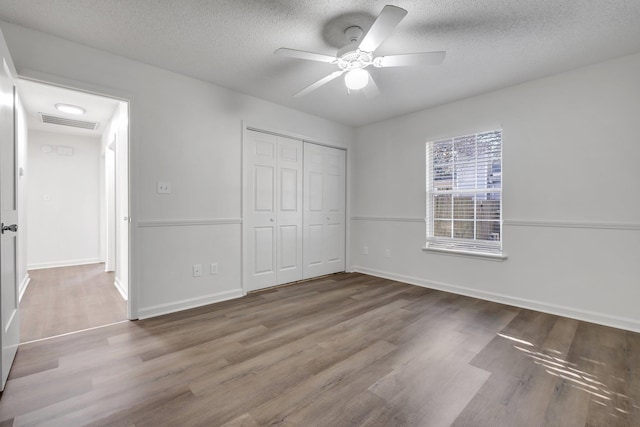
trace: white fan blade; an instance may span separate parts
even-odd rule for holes
[[[366,98],[370,99],[373,98],[377,97],[380,93],[379,89],[375,82],[370,72],[369,75],[369,80],[367,85],[363,88],[363,92]]]
[[[376,58],[376,66],[381,67],[415,66],[428,65],[438,65],[445,59],[445,51],[435,51],[433,52],[428,52],[404,54],[392,55]]]
[[[407,11],[396,6],[386,5],[374,22],[358,46],[360,50],[367,52],[374,52],[379,46],[393,31],[398,24],[404,17],[407,13]]]
[[[309,60],[330,63],[336,61],[338,58],[327,55],[304,51],[286,48],[278,48],[274,53],[278,55],[291,57],[299,59]]]
[[[343,69],[338,71],[334,72],[305,88],[299,92],[292,96],[294,97],[301,97],[324,85],[338,77],[344,73]]]

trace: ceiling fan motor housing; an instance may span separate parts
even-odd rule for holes
[[[349,26],[351,27],[346,28],[344,32],[350,44],[359,42],[363,34],[363,31],[361,27],[357,26]]]
[[[364,68],[372,64],[373,64],[373,54],[371,53],[362,51],[357,49],[357,45],[351,44],[339,51],[338,56],[337,64],[340,69],[346,71],[359,68]]]

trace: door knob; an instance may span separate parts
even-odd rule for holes
[[[17,232],[18,228],[17,224],[14,224],[6,226],[5,227],[4,223],[1,223],[1,232],[3,235],[5,231],[8,231]]]

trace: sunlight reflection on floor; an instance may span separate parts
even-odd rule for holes
[[[582,369],[577,363],[571,362],[556,356],[561,354],[558,350],[546,349],[537,350],[535,345],[527,341],[511,336],[499,333],[498,336],[522,345],[512,345],[515,349],[526,354],[536,364],[542,366],[548,374],[563,379],[575,389],[588,393],[592,396],[592,402],[610,409],[610,415],[617,418],[616,412],[623,414],[630,414],[624,407],[631,407],[638,408],[635,402],[631,402],[628,396],[617,392],[601,378]],[[579,359],[606,368],[606,363],[581,357]],[[624,382],[624,379],[610,375],[612,380]],[[529,348],[522,347],[527,345]]]

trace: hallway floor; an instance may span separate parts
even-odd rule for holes
[[[22,343],[126,320],[126,302],[113,284],[115,274],[104,272],[104,263],[34,270],[29,271],[31,281],[20,304],[21,327],[20,334]]]

